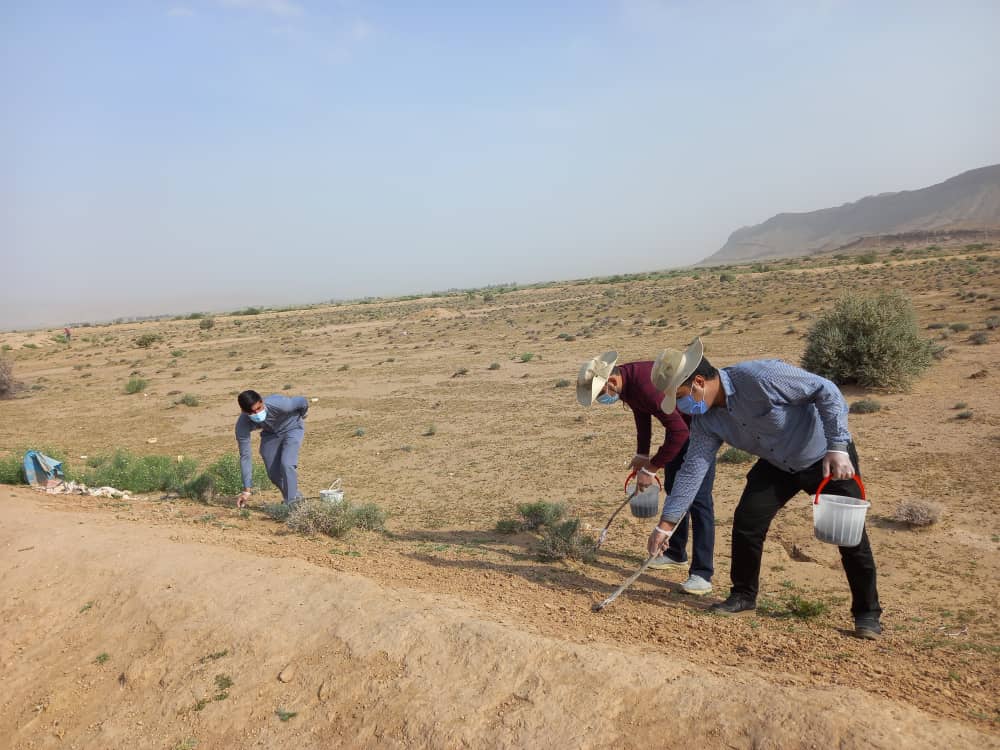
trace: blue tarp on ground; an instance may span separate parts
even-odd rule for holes
[[[45,484],[49,480],[63,478],[62,462],[33,450],[26,453],[24,459],[24,472],[27,483],[31,485]]]

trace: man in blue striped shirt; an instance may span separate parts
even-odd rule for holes
[[[685,352],[667,349],[657,358],[651,376],[654,386],[666,394],[660,408],[668,412],[674,408],[692,416],[689,450],[662,511],[662,518],[649,537],[649,554],[659,553],[665,539],[690,506],[704,476],[723,442],[760,457],[750,472],[733,520],[731,576],[732,588],[728,599],[711,607],[721,615],[755,610],[763,545],[770,523],[778,511],[800,490],[813,495],[825,476],[832,478],[824,492],[860,498],[861,492],[853,477],[860,474],[857,455],[847,424],[848,405],[833,382],[779,360],[751,361],[716,370],[705,357],[701,339],[696,339]],[[857,637],[875,639],[881,634],[880,607],[876,583],[876,566],[865,530],[858,546],[838,548],[852,594],[852,613]]]

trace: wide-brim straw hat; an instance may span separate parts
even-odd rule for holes
[[[603,388],[611,375],[618,358],[617,352],[609,351],[582,364],[577,381],[577,398],[579,403],[584,406],[590,406]]]
[[[704,347],[700,337],[694,340],[684,352],[669,348],[662,351],[655,360],[651,374],[652,383],[657,390],[664,393],[664,397],[661,403],[661,410],[669,415],[676,409],[676,391],[691,375],[699,365],[704,355]]]

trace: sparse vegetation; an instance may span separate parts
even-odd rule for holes
[[[311,534],[320,533],[333,537],[342,537],[355,527],[364,530],[384,530],[385,514],[375,505],[371,503],[356,507],[346,500],[339,503],[330,503],[320,500],[307,499],[296,503],[286,519],[286,524],[292,531],[302,534]]]
[[[135,345],[140,348],[149,348],[154,344],[160,341],[162,338],[159,334],[147,333],[139,336],[135,339]]]
[[[426,429],[422,434],[422,435],[426,437],[433,436],[436,434],[437,430],[436,426],[432,422]]]
[[[543,529],[538,552],[540,560],[553,561],[565,559],[580,560],[586,562],[592,562],[596,557],[597,552],[596,539],[591,535],[582,533],[580,529],[580,520],[575,518],[547,526]]]
[[[566,379],[559,379],[555,384],[555,388],[565,388],[571,385],[570,381]]]
[[[520,355],[519,359],[522,363],[526,363],[531,361],[535,358],[535,354],[531,352],[525,352]]]
[[[880,402],[872,398],[866,398],[853,402],[850,406],[848,411],[852,414],[862,414],[875,413],[881,410],[882,406]]]
[[[527,530],[534,530],[544,526],[553,525],[563,519],[566,513],[566,506],[561,503],[552,503],[540,501],[534,503],[518,504],[517,511],[523,517],[522,529]]]
[[[110,656],[107,652],[102,652],[94,660],[96,664],[101,665],[105,664],[106,662],[110,660]]]
[[[719,455],[718,460],[723,463],[742,464],[754,461],[755,457],[750,453],[734,447],[729,447]]]
[[[969,343],[976,345],[983,345],[989,342],[989,338],[988,334],[984,331],[979,331],[972,334],[969,338]]]
[[[297,715],[297,712],[292,712],[286,711],[280,707],[277,708],[275,713],[282,722],[286,722]]]
[[[523,522],[516,519],[502,519],[496,523],[495,530],[501,534],[512,534],[517,533],[523,530]]]
[[[215,318],[204,318],[199,321],[199,328],[206,331],[212,329],[215,325]]]
[[[797,595],[792,595],[786,602],[788,612],[793,616],[802,619],[809,619],[817,617],[827,613],[829,609],[829,605],[824,602],[816,600],[809,600]]]
[[[199,401],[198,397],[193,394],[186,393],[175,403],[191,407],[195,407],[199,405]]]
[[[125,386],[125,393],[130,395],[144,391],[148,384],[147,380],[138,376],[132,376],[127,382]]]
[[[906,390],[913,379],[925,370],[931,362],[931,342],[920,337],[913,308],[907,299],[898,293],[869,296],[849,294],[839,300],[832,311],[822,316],[809,331],[802,366],[839,384],[855,383],[865,387],[889,390]]]
[[[0,399],[8,398],[13,395],[15,386],[12,362],[6,357],[0,356]]]
[[[487,369],[492,370],[499,370],[501,365],[497,362],[492,362]]]
[[[932,525],[940,519],[941,511],[940,506],[929,502],[917,500],[905,500],[898,505],[891,517],[893,521],[904,523],[913,527],[922,527]]]

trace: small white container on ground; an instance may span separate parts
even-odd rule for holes
[[[830,477],[825,477],[817,489],[813,507],[814,529],[815,537],[820,541],[846,547],[852,547],[860,544],[867,510],[871,504],[867,501],[865,488],[859,476],[854,474],[853,478],[861,489],[861,499],[838,495],[821,494],[824,487],[830,481]]]
[[[340,504],[344,498],[344,492],[342,489],[342,480],[339,478],[332,483],[328,489],[320,491],[320,496],[323,501],[333,504]]]

